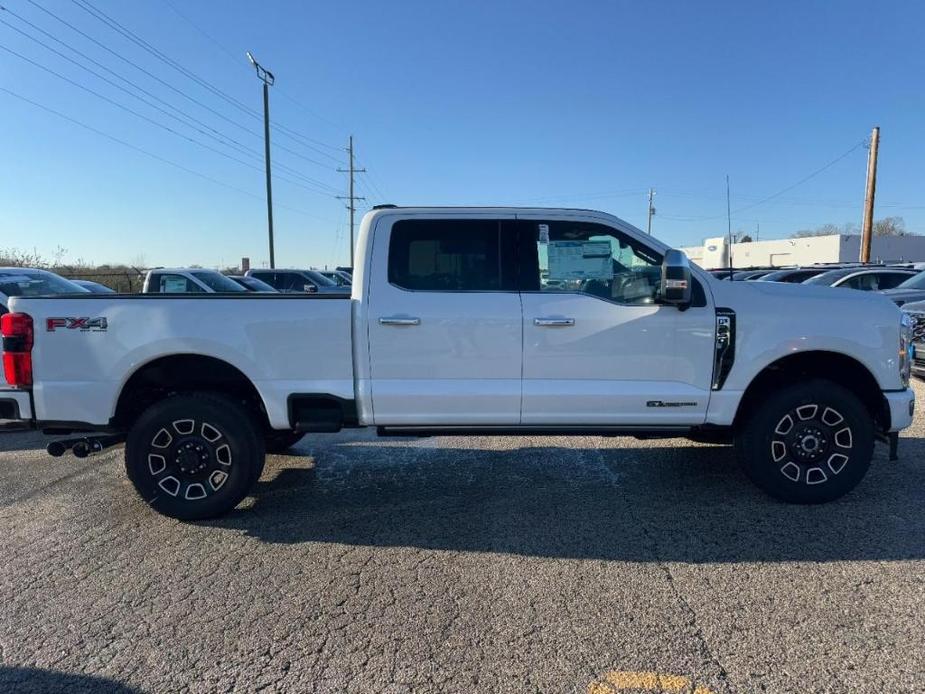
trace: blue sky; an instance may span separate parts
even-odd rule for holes
[[[0,248],[31,250],[94,262],[231,265],[248,255],[256,265],[267,260],[261,121],[122,37],[80,5],[100,10],[226,96],[258,111],[262,106],[259,84],[243,53],[248,49],[278,77],[270,96],[279,176],[274,182],[277,265],[341,264],[348,257],[345,209],[333,195],[345,193],[346,177],[336,171],[348,133],[355,135],[358,163],[370,170],[357,189],[373,204],[530,204],[604,209],[644,228],[648,187],[657,189],[654,234],[675,245],[689,245],[725,231],[725,179],[731,176],[734,229],[759,230],[762,238],[786,236],[798,229],[860,221],[866,162],[864,143],[873,125],[882,126],[877,216],[902,215],[911,230],[925,233],[925,50],[925,5],[920,3],[802,2],[327,2],[208,0],[3,0],[0,44],[147,117],[145,121],[0,49],[0,86],[182,167],[177,168],[0,91],[0,133],[4,164],[0,173]],[[26,20],[162,100],[201,124],[189,127],[77,67],[7,25],[35,36],[81,63],[85,60],[21,20]],[[817,176],[764,204],[755,204],[836,161]],[[189,141],[189,137],[242,160],[247,166]],[[118,77],[90,64],[93,69],[130,90]],[[76,33],[42,7],[92,38]]]

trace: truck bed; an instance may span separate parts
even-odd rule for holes
[[[273,428],[289,428],[287,401],[291,393],[328,393],[351,401],[354,397],[351,327],[351,301],[349,296],[271,295],[254,293],[231,297],[226,295],[89,295],[13,299],[11,310],[28,313],[33,318],[35,335],[33,352],[34,378],[33,402],[35,419],[41,422],[70,421],[105,426],[113,415],[122,386],[145,364],[168,355],[202,355],[226,361],[249,378],[260,395]]]

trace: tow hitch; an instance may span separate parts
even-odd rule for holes
[[[54,457],[61,457],[70,449],[76,458],[85,458],[90,455],[99,453],[108,448],[116,445],[125,441],[125,434],[114,434],[114,435],[83,437],[59,440],[48,444],[46,449],[48,454]]]

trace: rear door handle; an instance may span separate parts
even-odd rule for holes
[[[576,321],[572,318],[547,318],[542,317],[534,319],[534,325],[542,327],[564,327],[573,326]]]
[[[420,318],[414,317],[402,317],[395,316],[391,317],[379,317],[379,325],[402,326],[415,326],[420,325]]]

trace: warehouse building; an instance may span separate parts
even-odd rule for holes
[[[854,262],[859,260],[861,236],[857,235],[835,234],[822,236],[737,243],[732,244],[732,266],[737,268],[758,267],[777,267],[823,263]],[[878,236],[873,238],[870,257],[872,262],[914,262],[925,261],[925,236],[908,235],[904,236]],[[691,261],[707,269],[728,267],[728,246],[726,237],[707,238],[703,246],[682,248]]]

